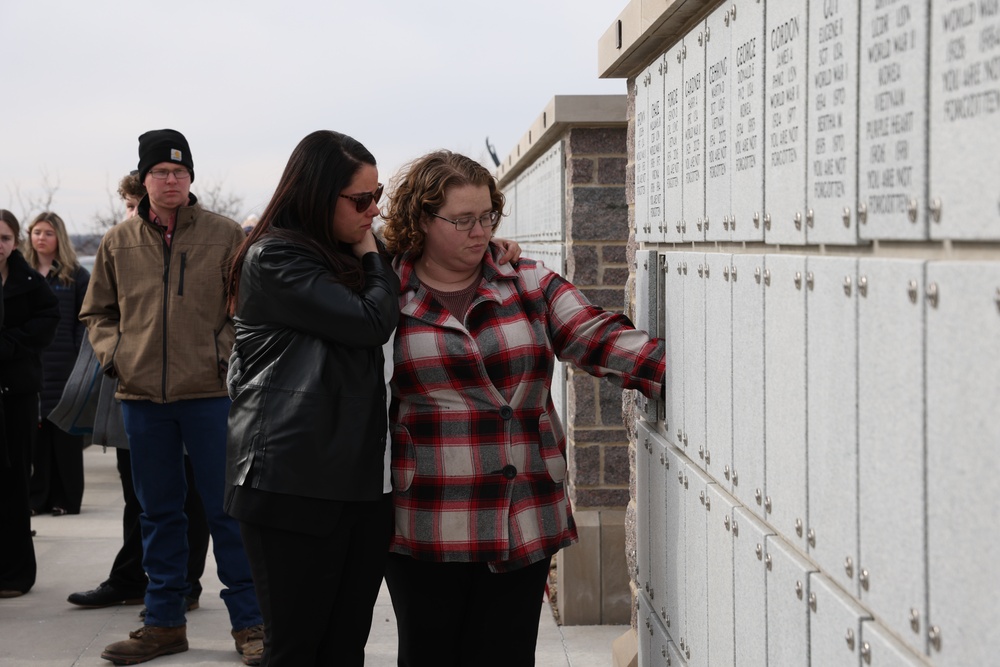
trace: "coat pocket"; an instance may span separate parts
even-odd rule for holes
[[[407,429],[403,426],[397,424],[393,426],[392,439],[392,461],[391,470],[394,489],[398,491],[405,491],[409,489],[413,481],[416,469],[416,454],[414,445]]]
[[[544,413],[539,417],[538,430],[540,439],[539,452],[550,478],[557,483],[561,483],[565,480],[567,468],[565,453],[565,438],[562,432],[561,426],[557,420],[550,419],[548,414]]]
[[[235,340],[234,327],[228,322],[218,330],[213,332],[213,341],[214,359],[216,366],[217,375],[224,384],[227,377]]]

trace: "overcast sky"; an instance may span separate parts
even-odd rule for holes
[[[243,213],[261,213],[295,144],[315,129],[332,129],[355,136],[375,154],[383,182],[409,160],[438,147],[461,151],[490,165],[484,142],[487,136],[503,160],[554,94],[625,94],[625,80],[597,78],[597,41],[627,4],[627,0],[429,0],[325,0],[181,0],[153,1],[1,0],[0,15],[0,205],[22,216],[25,202],[42,195],[45,183],[57,188],[52,207],[77,234],[92,231],[94,214],[107,211],[119,178],[137,165],[137,138],[143,131],[168,127],[181,131],[189,141],[197,175],[191,191],[214,184],[243,199]]]

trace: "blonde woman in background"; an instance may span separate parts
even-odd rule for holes
[[[86,328],[77,318],[91,275],[79,263],[64,222],[56,213],[47,211],[36,216],[27,228],[29,242],[24,249],[25,258],[30,266],[41,274],[57,297],[60,319],[55,338],[41,353],[43,375],[38,430],[32,459],[33,468],[30,486],[31,514],[50,512],[54,515],[79,514],[84,490],[83,436],[65,433],[46,417],[57,404],[74,365]]]

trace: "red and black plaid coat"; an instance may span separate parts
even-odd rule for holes
[[[573,285],[536,261],[524,259],[516,266],[495,264],[495,245],[486,256],[482,281],[463,324],[419,284],[409,255],[395,260],[401,288],[390,418],[393,425],[392,462],[396,531],[391,551],[423,560],[446,562],[488,562],[495,571],[511,571],[547,557],[578,539],[566,492],[566,441],[549,393],[555,356],[588,372],[650,396],[659,396],[665,373],[665,343],[633,328],[628,318],[594,307]]]

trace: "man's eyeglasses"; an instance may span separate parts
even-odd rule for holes
[[[373,201],[377,203],[381,198],[384,188],[383,184],[379,183],[376,189],[372,192],[366,192],[361,194],[355,195],[339,194],[340,197],[352,200],[355,204],[357,212],[364,212],[369,208]]]
[[[427,212],[432,216],[444,220],[454,225],[457,231],[469,231],[478,223],[485,230],[494,230],[498,225],[501,218],[501,213],[497,211],[491,211],[478,217],[473,216],[469,216],[456,219],[449,219],[434,213]]]
[[[155,169],[148,172],[149,175],[156,180],[165,180],[171,175],[178,181],[187,181],[190,177],[190,172],[186,169],[173,170],[165,169]]]

